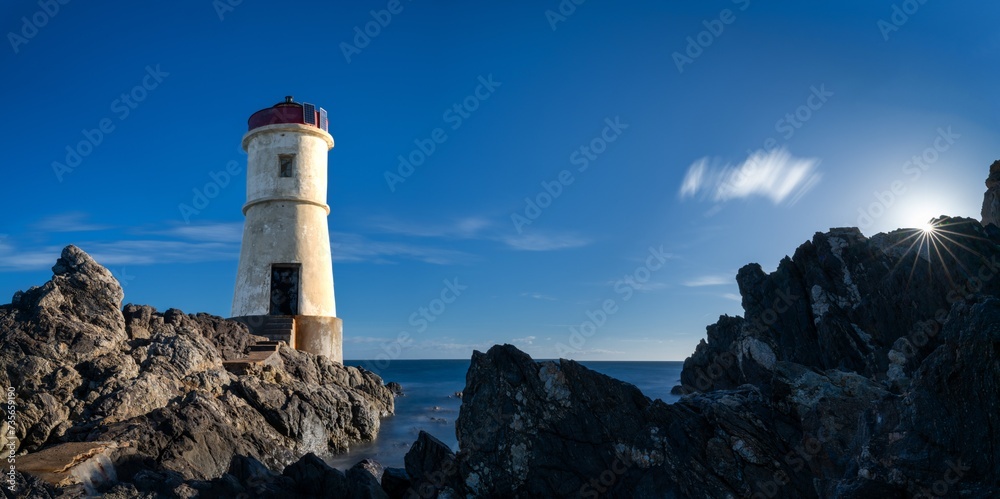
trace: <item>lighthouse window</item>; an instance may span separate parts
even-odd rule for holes
[[[279,155],[280,177],[292,177],[293,175],[294,162],[295,156],[293,155]]]

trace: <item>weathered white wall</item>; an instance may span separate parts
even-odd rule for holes
[[[276,124],[252,130],[243,138],[243,147],[248,151],[246,218],[232,312],[233,317],[268,314],[270,307],[271,264],[300,263],[301,269],[298,314],[308,316],[336,317],[331,255],[327,218],[330,210],[326,203],[327,185],[327,153],[333,146],[333,137],[316,127],[294,124]],[[296,155],[294,175],[287,178],[279,177],[278,157],[283,154]]]

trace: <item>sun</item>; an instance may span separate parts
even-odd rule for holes
[[[937,228],[933,222],[929,221],[919,226],[920,230],[925,234],[931,234],[935,232]]]

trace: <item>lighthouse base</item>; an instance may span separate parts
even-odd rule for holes
[[[236,317],[230,319],[242,323],[247,326],[251,334],[265,337],[272,341],[283,341],[293,348],[317,355],[323,355],[335,362],[343,364],[342,341],[343,336],[342,327],[342,320],[336,317],[295,315],[291,316],[260,315]]]
[[[295,349],[319,355],[325,355],[332,361],[343,364],[343,352],[342,347],[343,329],[342,320],[336,317],[314,316],[307,316],[297,315],[295,319],[296,341]]]

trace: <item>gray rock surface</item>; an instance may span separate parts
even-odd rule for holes
[[[0,385],[14,387],[18,412],[15,427],[18,455],[33,452],[63,442],[106,441],[118,444],[112,458],[121,481],[143,490],[155,485],[157,491],[183,495],[193,481],[212,479],[232,470],[234,455],[250,458],[272,469],[281,469],[306,453],[328,454],[346,451],[353,442],[372,440],[377,434],[381,418],[394,412],[393,395],[376,375],[282,346],[279,365],[254,367],[245,375],[234,375],[224,369],[222,361],[243,357],[254,339],[241,324],[205,314],[189,315],[173,309],[160,313],[148,306],[122,305],[123,291],[110,272],[77,247],[68,246],[57,261],[51,282],[15,294],[11,304],[0,306]],[[158,482],[176,485],[164,490]]]

